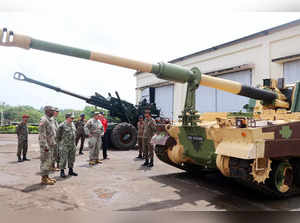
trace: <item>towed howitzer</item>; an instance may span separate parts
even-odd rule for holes
[[[139,105],[135,106],[127,101],[121,100],[117,91],[115,93],[117,97],[112,97],[110,93],[108,99],[107,99],[98,93],[90,97],[86,97],[66,90],[60,88],[49,84],[26,77],[23,73],[17,72],[14,75],[14,79],[21,81],[25,81],[31,83],[57,91],[80,99],[86,101],[86,103],[105,109],[109,111],[109,115],[114,118],[118,118],[120,123],[113,122],[109,123],[107,131],[108,137],[110,141],[109,144],[114,147],[120,149],[128,149],[134,147],[136,143],[137,139],[137,134],[136,129],[139,115],[142,115],[145,108],[151,109],[154,116],[159,116],[160,111],[156,108],[155,104],[143,103],[139,103]]]
[[[279,197],[286,197],[300,192],[300,137],[298,133],[300,129],[300,83],[285,87],[282,81],[265,80],[263,89],[242,85],[237,82],[202,74],[197,67],[190,69],[170,63],[164,63],[152,64],[71,47],[30,38],[31,37],[15,34],[4,29],[0,32],[3,36],[0,45],[20,47],[26,49],[35,49],[96,61],[133,69],[140,72],[147,72],[155,74],[158,78],[181,83],[188,83],[184,108],[180,117],[181,121],[176,125],[166,125],[164,130],[152,138],[156,154],[159,159],[175,167],[193,172],[219,170],[224,176],[237,179],[269,195]],[[230,114],[206,113],[199,115],[195,108],[195,92],[199,85],[205,86],[248,97],[255,101],[252,117],[231,117]]]

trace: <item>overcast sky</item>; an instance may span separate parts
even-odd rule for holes
[[[277,1],[261,1],[257,0],[247,1],[230,0],[222,1],[179,1],[173,0],[149,1],[139,0],[117,1],[113,0],[107,1],[76,1],[0,0],[0,28],[6,27],[16,33],[29,35],[34,38],[130,58],[152,63],[170,60],[239,38],[295,20],[300,18],[300,4],[293,0]],[[136,82],[133,70],[126,69],[90,61],[33,50],[23,50],[16,48],[0,47],[0,101],[12,105],[30,105],[36,108],[49,104],[61,108],[83,109],[86,103],[78,99],[47,89],[32,84],[16,81],[12,78],[15,71],[21,72],[34,79],[42,81],[85,96],[89,96],[97,92],[106,97],[108,92],[118,91],[122,99],[135,103],[135,92]]]

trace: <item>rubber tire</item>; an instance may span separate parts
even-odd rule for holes
[[[128,150],[135,147],[137,142],[137,131],[135,127],[129,123],[122,122],[124,123],[120,123],[113,128],[110,138],[114,148],[122,150]],[[130,139],[127,141],[126,142],[122,141],[122,136],[125,134],[130,134]]]

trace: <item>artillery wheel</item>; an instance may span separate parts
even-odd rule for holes
[[[129,123],[126,123],[124,122],[119,124],[114,127],[111,133],[111,141],[114,147],[120,149],[130,149],[134,147],[135,147],[137,140],[137,131],[135,127]]]

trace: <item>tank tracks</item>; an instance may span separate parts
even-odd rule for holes
[[[266,196],[273,199],[279,199],[288,198],[294,196],[300,195],[300,189],[296,187],[292,187],[290,191],[285,193],[281,193],[272,188],[271,183],[268,179],[265,184],[253,182],[253,178],[245,179],[237,178],[233,178],[236,182],[252,190],[257,191],[265,196]],[[168,164],[172,166],[191,173],[205,173],[212,172],[211,170],[209,171],[196,165],[190,165],[186,164],[184,165],[180,165],[176,164],[169,159],[166,146],[162,146],[158,145],[155,148],[155,152],[157,157],[163,162]]]

